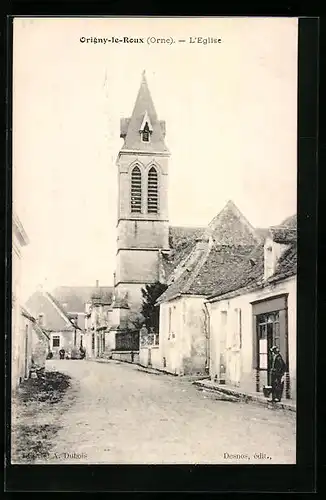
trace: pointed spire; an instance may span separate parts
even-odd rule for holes
[[[165,133],[165,122],[158,120],[156,111],[148,85],[145,73],[143,69],[141,80],[141,84],[137,96],[131,118],[121,120],[121,128],[120,135],[125,141],[122,150],[129,150],[155,152],[161,153],[164,152],[169,153],[164,141]],[[141,132],[147,122],[150,133],[150,141],[143,141]]]

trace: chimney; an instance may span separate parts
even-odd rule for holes
[[[99,280],[96,280],[96,288],[100,287],[99,286]]]

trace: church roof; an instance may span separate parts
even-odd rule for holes
[[[229,201],[223,209],[210,223],[207,228],[198,228],[192,231],[192,237],[185,241],[184,246],[179,253],[179,259],[174,269],[170,271],[167,281],[168,289],[159,297],[158,304],[181,294],[205,295],[213,291],[217,278],[217,274],[226,271],[228,263],[231,269],[254,249],[258,244],[262,245],[262,241],[256,234],[254,229],[242,214],[233,202]],[[183,240],[181,239],[179,246]]]
[[[126,150],[161,153],[169,153],[169,151],[165,144],[165,122],[158,119],[154,104],[151,96],[145,74],[143,72],[141,83],[131,117],[121,119],[120,128],[120,137],[124,138],[124,143],[120,151]],[[150,138],[150,142],[144,142],[142,141],[140,132],[141,128],[145,126],[146,119],[149,119]]]
[[[112,303],[113,287],[107,286],[93,287],[95,286],[59,286],[53,290],[52,294],[55,299],[64,307],[64,309],[70,313],[85,313],[85,304],[91,300],[94,295],[98,296],[102,299],[103,298],[107,302]]]
[[[213,238],[214,242],[220,245],[234,245],[238,246],[249,245],[254,245],[260,242],[260,238],[253,227],[240,211],[233,201],[229,200],[225,206],[210,222],[206,231],[207,236],[211,236]]]
[[[291,232],[291,239],[286,240],[287,247],[278,260],[274,274],[264,282],[263,280],[264,272],[264,251],[263,244],[259,244],[247,258],[243,259],[239,266],[232,266],[229,270],[229,275],[223,271],[223,273],[226,279],[218,280],[214,288],[214,292],[208,298],[215,298],[233,292],[253,289],[264,284],[274,283],[295,275],[297,272],[297,243],[292,237],[292,231],[295,230],[296,218],[288,218],[279,226],[272,227],[276,232],[279,231],[283,232],[287,230]],[[289,227],[286,228],[284,223],[288,220]],[[215,266],[209,265],[208,270]],[[214,270],[211,275],[215,275]]]
[[[229,201],[224,208],[211,222],[206,229],[193,227],[187,237],[180,239],[176,254],[173,258],[175,265],[174,269],[170,269],[167,278],[168,289],[158,298],[158,304],[172,299],[183,294],[188,295],[218,296],[247,286],[255,287],[262,281],[264,274],[264,241],[269,229],[255,230],[232,201]],[[287,277],[296,274],[296,256],[295,231],[293,227],[293,219],[288,218],[291,227],[285,227],[284,222],[279,226],[275,226],[271,230],[277,239],[283,236],[290,245],[279,260],[274,274],[268,281],[276,281]],[[162,257],[168,260],[168,255]]]

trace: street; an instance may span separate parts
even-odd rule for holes
[[[90,361],[52,361],[47,361],[47,368],[69,374],[72,378],[72,387],[67,391],[74,391],[76,395],[73,405],[58,417],[61,428],[56,436],[48,459],[36,463],[143,464],[171,464],[175,463],[194,464],[258,464],[295,464],[295,414],[239,402],[217,400],[217,394],[201,391],[189,382],[172,376],[147,373],[135,365],[114,362],[102,363]]]

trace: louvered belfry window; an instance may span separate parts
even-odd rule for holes
[[[147,198],[148,213],[157,213],[158,211],[158,175],[156,169],[152,166],[148,174],[148,200]]]
[[[131,178],[131,212],[134,213],[141,213],[142,195],[142,185],[141,172],[138,166],[135,166],[132,171]]]

